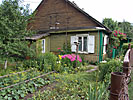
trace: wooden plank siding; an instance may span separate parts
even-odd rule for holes
[[[58,52],[58,49],[56,48],[63,48],[63,45],[66,41],[66,34],[65,33],[63,34],[55,34],[51,35],[50,42],[50,51],[53,52]],[[85,54],[85,60],[92,61],[93,62],[97,62],[99,59],[99,47],[97,47],[101,44],[98,42],[98,32],[89,32],[89,35],[91,35],[95,36],[95,52],[96,53],[92,54],[87,53],[89,54]],[[67,40],[70,42],[71,36],[76,36],[76,35],[80,33],[69,33],[68,34]],[[83,32],[81,33],[79,34],[88,34],[88,32]],[[100,38],[99,39],[100,41]]]
[[[40,7],[36,12],[35,18],[32,20],[34,20],[33,22],[29,24],[30,29],[37,30],[49,30],[50,25],[51,27],[55,27],[55,24],[57,22],[59,23],[56,27],[59,27],[59,29],[63,29],[67,27],[71,28],[76,27],[90,27],[88,26],[95,27],[99,27],[99,25],[90,19],[86,16],[84,15],[76,9],[70,5],[68,4],[66,4],[65,0],[44,0]]]

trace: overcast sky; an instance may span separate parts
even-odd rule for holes
[[[133,0],[71,0],[69,1],[74,1],[79,7],[84,9],[84,11],[85,11],[90,15],[99,21],[102,22],[103,19],[106,18],[111,18],[116,21],[119,21],[120,22],[124,20],[129,22],[132,23],[133,23]],[[31,8],[33,12],[35,9],[39,4],[42,0],[24,0],[24,4],[30,4],[30,10]],[[2,0],[0,0],[1,3]]]

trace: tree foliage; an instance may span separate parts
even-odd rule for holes
[[[121,33],[126,33],[129,38],[133,38],[133,27],[130,22],[125,21],[121,22],[118,22],[111,19],[113,18],[105,18],[102,23],[113,31],[117,30],[118,31],[123,32]]]
[[[4,0],[0,6],[0,56],[6,58],[13,58],[11,57],[18,59],[22,59],[26,57],[24,56],[31,56],[29,55],[31,51],[31,50],[28,46],[29,42],[27,41],[25,41],[25,37],[30,35],[33,32],[27,31],[26,26],[27,28],[28,19],[32,17],[29,15],[29,11],[28,8],[24,8],[24,6],[20,6],[21,2],[20,0]]]
[[[111,19],[113,18],[105,18],[102,23],[106,26],[113,31],[116,30],[118,30],[119,29],[118,24],[118,22],[113,20]]]

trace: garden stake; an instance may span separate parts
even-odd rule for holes
[[[77,59],[78,49],[79,43],[78,42],[74,42],[76,46],[76,62],[75,69],[77,66]]]

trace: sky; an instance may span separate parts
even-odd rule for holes
[[[133,0],[71,0],[69,1],[74,1],[81,9],[83,8],[85,12],[86,12],[97,20],[101,22],[105,18],[111,18],[115,21],[121,22],[125,20],[125,21],[129,21],[127,22],[133,23]],[[24,4],[30,4],[30,8],[33,12],[42,0],[23,0],[24,2]],[[0,0],[0,4],[2,1],[3,0]]]

